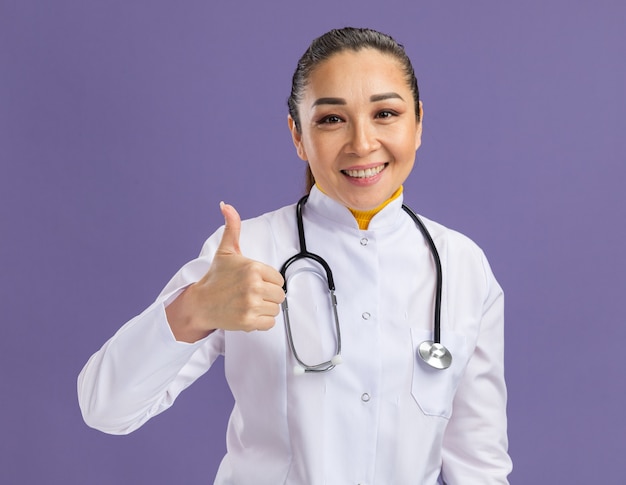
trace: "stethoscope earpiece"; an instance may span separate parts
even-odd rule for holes
[[[317,366],[317,367],[305,365],[295,365],[293,368],[293,372],[294,376],[299,376],[303,375],[307,372],[324,372],[330,370],[336,366],[342,364],[343,360],[341,355],[335,355],[329,360],[330,365],[321,364],[325,367]]]
[[[428,365],[436,369],[442,370],[450,367],[452,360],[452,355],[445,346],[440,343],[436,343],[432,341],[423,341],[418,348],[418,355]]]

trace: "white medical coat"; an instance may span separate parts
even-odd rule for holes
[[[179,393],[207,370],[219,355],[224,355],[226,377],[235,401],[227,433],[227,453],[219,469],[215,484],[380,485],[429,485],[443,482],[450,485],[505,484],[512,465],[507,453],[506,394],[503,371],[503,294],[481,250],[468,238],[431,221],[424,220],[439,251],[443,268],[442,341],[454,355],[450,369],[433,370],[415,357],[418,344],[432,337],[435,278],[434,264],[427,243],[409,216],[401,209],[402,197],[393,201],[372,219],[368,230],[359,230],[353,216],[347,209],[314,188],[303,210],[307,249],[325,258],[333,271],[341,326],[343,363],[329,372],[294,376],[294,357],[289,349],[282,314],[271,331],[250,333],[217,331],[193,345],[174,340],[163,309],[189,284],[200,279],[206,272],[223,233],[221,228],[205,242],[200,256],[182,267],[151,306],[123,326],[87,363],[78,380],[79,400],[85,421],[91,426],[114,435],[129,433],[171,405]],[[314,364],[333,356],[332,320],[321,281],[311,274],[295,271],[289,280],[288,298],[296,348],[302,358]],[[278,268],[299,249],[294,206],[290,206],[243,222],[240,244],[243,255]]]

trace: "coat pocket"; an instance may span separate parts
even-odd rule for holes
[[[435,369],[422,360],[418,353],[419,345],[426,340],[432,340],[432,331],[412,328],[411,333],[414,360],[411,392],[413,397],[424,414],[430,416],[436,416],[449,419],[452,413],[452,405],[456,391],[468,361],[468,354],[465,336],[455,333],[442,331],[441,343],[452,353],[452,363],[448,369]]]

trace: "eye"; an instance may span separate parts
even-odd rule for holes
[[[343,121],[339,116],[335,115],[328,115],[321,118],[318,122],[318,124],[334,124],[339,123]]]
[[[376,118],[381,119],[389,119],[394,117],[398,115],[396,112],[392,110],[381,110],[376,114]]]

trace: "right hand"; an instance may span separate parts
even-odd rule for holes
[[[249,259],[242,255],[239,245],[241,219],[235,208],[222,202],[220,208],[225,219],[225,228],[221,241],[208,271],[202,279],[188,287],[179,297],[166,308],[167,317],[176,339],[193,343],[216,329],[248,331],[270,329],[274,324],[285,296],[282,286],[284,282],[282,275],[275,269],[263,263]]]

